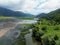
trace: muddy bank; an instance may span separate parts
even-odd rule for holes
[[[20,35],[20,30],[19,30],[15,28],[16,26],[16,22],[12,22],[8,21],[10,22],[0,22],[0,41],[1,45],[12,45],[12,44]]]
[[[0,39],[0,43],[3,43],[0,45],[13,45],[13,44],[15,41],[20,35],[20,30],[17,29],[16,26],[18,27],[19,24],[31,24],[37,21],[33,20],[32,21],[30,20],[26,21],[28,20],[24,20],[20,21],[21,20],[18,21],[14,22],[16,21],[10,22],[12,21],[4,22],[0,22],[0,35],[1,33]],[[28,37],[31,36],[30,34],[32,33],[30,33],[28,36]],[[22,30],[24,26],[21,26]],[[28,39],[27,37],[26,39]],[[31,38],[32,37],[30,37],[30,38]],[[32,43],[32,42],[31,41],[31,43]]]

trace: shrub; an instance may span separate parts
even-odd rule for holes
[[[41,28],[41,30],[46,31],[47,29],[47,27],[45,26]]]
[[[40,31],[41,32],[38,31],[36,35],[36,39],[37,41],[41,41],[41,38],[44,34],[44,32]]]
[[[50,45],[50,41],[48,37],[44,37],[43,41],[45,45]]]
[[[32,29],[34,30],[31,32],[33,32],[32,36],[35,37],[37,33],[39,30],[39,29],[40,28],[36,27]]]
[[[54,38],[54,40],[58,40],[59,39],[57,35],[55,35]]]
[[[56,26],[54,30],[59,30],[59,27]]]
[[[43,38],[43,41],[45,45],[55,45],[56,44],[55,40],[47,36]]]
[[[55,45],[56,44],[55,40],[52,39],[50,43],[51,45]]]

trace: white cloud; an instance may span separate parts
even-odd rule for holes
[[[45,12],[48,13],[49,12],[57,9],[60,8],[60,0],[49,0],[49,1],[43,4],[38,7],[37,6],[37,11],[35,12],[40,12],[41,13]]]
[[[26,12],[35,14],[44,13],[48,13],[49,12],[57,9],[60,8],[60,0],[47,0],[43,2],[40,0],[37,1],[35,0],[35,2],[31,0],[30,0],[26,1],[26,2],[24,6],[21,10],[22,10]],[[38,5],[38,6],[37,7],[37,5]]]
[[[7,7],[5,8],[10,8],[14,10],[16,10],[22,6],[22,2],[25,0],[0,0],[0,6]]]
[[[54,10],[58,8],[60,8],[60,0],[0,0],[0,6],[2,6],[12,9],[12,10],[23,11],[23,12],[35,14],[44,13],[44,12],[47,13]]]
[[[10,4],[13,3],[11,4],[16,4],[20,2],[22,0],[0,0],[0,4],[5,5]]]

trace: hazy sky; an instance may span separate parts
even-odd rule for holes
[[[43,13],[48,13],[49,12],[57,9],[60,8],[60,0],[0,0],[0,6],[2,6],[16,11],[22,11],[28,13],[36,14]]]

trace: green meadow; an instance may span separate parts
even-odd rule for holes
[[[13,21],[14,19],[14,17],[10,17],[0,16],[0,21]]]

